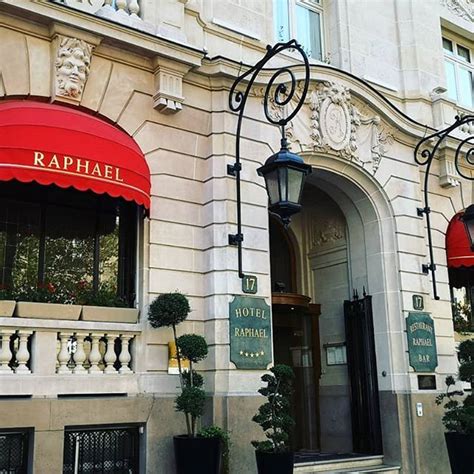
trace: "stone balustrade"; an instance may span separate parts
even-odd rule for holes
[[[62,331],[58,333],[59,351],[57,354],[57,374],[127,374],[132,373],[131,365],[132,361],[132,357],[130,351],[130,342],[136,337],[132,334],[122,334],[98,332],[78,332]]]
[[[28,329],[20,329],[0,328],[0,375],[7,374],[27,374],[31,373],[28,365],[30,358],[30,350],[31,338],[35,331]]]
[[[92,0],[85,2],[81,0],[50,0],[51,2],[63,4],[69,7],[77,9],[130,27],[149,32],[155,34],[156,27],[142,20],[141,15],[140,0]]]
[[[13,374],[35,374],[34,367],[42,364],[56,367],[55,372],[58,375],[72,374],[77,375],[97,374],[118,375],[134,373],[132,355],[130,348],[135,339],[136,333],[121,331],[93,331],[61,330],[55,333],[56,338],[52,337],[45,338],[54,347],[48,347],[41,351],[41,335],[46,334],[43,328],[20,328],[0,327],[0,375]],[[45,354],[56,354],[56,361],[44,361],[34,360],[34,357],[43,358]],[[48,333],[54,336],[53,332]]]

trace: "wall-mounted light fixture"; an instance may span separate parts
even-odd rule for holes
[[[433,288],[433,295],[435,300],[439,300],[435,276],[436,268],[434,257],[430,218],[431,209],[429,205],[429,195],[428,188],[431,166],[434,158],[443,141],[449,137],[451,132],[464,126],[474,125],[474,115],[456,116],[455,121],[451,126],[430,135],[422,139],[415,147],[414,154],[416,163],[422,166],[426,166],[424,182],[424,208],[417,208],[418,216],[425,215],[426,219],[429,251],[430,263],[422,265],[423,273],[427,274],[431,271]],[[474,136],[472,135],[464,139],[460,140],[455,153],[454,162],[457,173],[462,177],[469,180],[474,180],[474,176],[465,174],[461,168],[461,163],[470,165],[474,165]],[[474,241],[474,206],[472,203],[466,210],[462,219],[465,223],[466,231],[470,240],[472,250]]]
[[[278,68],[271,77],[266,87],[263,102],[266,119],[271,123],[281,128],[281,150],[268,158],[264,165],[257,170],[258,174],[264,177],[269,200],[269,211],[279,217],[286,227],[288,226],[292,215],[300,211],[301,207],[300,201],[306,175],[311,173],[311,166],[304,163],[303,159],[297,155],[289,151],[285,133],[285,127],[296,115],[304,103],[309,85],[309,62],[307,56],[301,46],[294,39],[284,43],[278,43],[273,46],[267,46],[267,52],[261,60],[247,71],[236,79],[230,90],[229,97],[229,106],[232,111],[239,112],[236,133],[236,160],[234,164],[227,166],[228,174],[236,177],[237,223],[237,234],[229,234],[229,244],[238,246],[238,271],[240,279],[245,277],[242,268],[242,244],[244,237],[242,232],[241,209],[241,196],[240,175],[242,167],[240,159],[240,148],[241,130],[243,115],[249,94],[254,83],[269,61],[284,50],[295,51],[302,57],[304,65],[303,88],[296,98],[297,81],[292,71],[287,67]],[[284,108],[294,97],[298,100],[294,109],[284,118]],[[271,114],[269,110],[270,100],[276,107],[281,108],[281,113],[276,117]]]

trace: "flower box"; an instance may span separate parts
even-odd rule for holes
[[[78,320],[83,306],[77,305],[49,303],[27,302],[18,302],[16,305],[15,316],[25,318],[49,319],[68,320]]]
[[[112,322],[123,323],[136,323],[138,318],[139,310],[135,308],[99,307],[101,306],[83,306],[82,313],[82,320],[87,321]]]
[[[0,300],[0,317],[10,317],[13,315],[16,303],[14,300]]]

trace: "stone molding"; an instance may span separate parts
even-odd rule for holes
[[[53,90],[52,95],[53,99],[62,100],[79,104],[81,100],[83,91],[89,75],[92,53],[94,46],[81,39],[57,35],[53,44],[55,48],[53,78]]]
[[[440,0],[441,5],[447,7],[448,10],[455,15],[460,17],[468,21],[474,21],[474,2],[467,0]]]

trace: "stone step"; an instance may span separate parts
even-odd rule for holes
[[[342,460],[331,460],[315,462],[301,463],[296,464],[294,468],[294,474],[315,474],[319,473],[334,474],[346,473],[349,474],[363,474],[370,473],[399,474],[400,470],[400,466],[387,465],[383,463],[383,456],[369,456],[362,458],[358,457],[352,458],[346,458]]]

